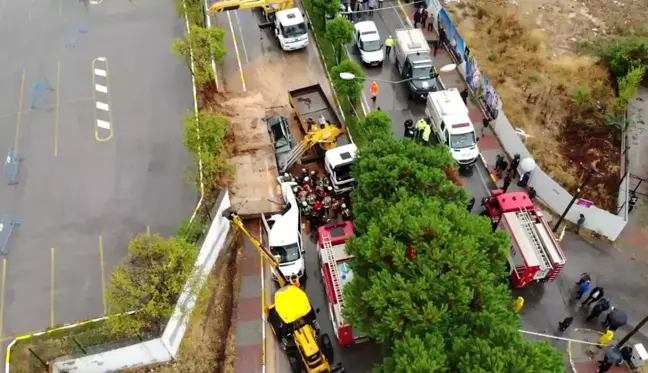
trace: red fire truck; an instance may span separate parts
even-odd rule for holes
[[[350,221],[345,221],[341,224],[335,225],[330,224],[318,228],[318,246],[319,258],[323,281],[326,292],[329,305],[329,311],[334,331],[340,346],[344,348],[353,344],[368,341],[369,338],[357,335],[352,328],[343,318],[344,301],[343,290],[344,286],[353,279],[353,273],[348,263],[350,257],[345,250],[345,244],[348,238],[354,234],[353,225]]]
[[[490,197],[485,198],[482,203],[486,209],[483,214],[489,216],[493,224],[493,229],[500,229],[506,231],[511,238],[511,247],[509,261],[512,282],[514,287],[521,288],[527,285],[530,281],[547,282],[555,280],[566,262],[564,254],[543,216],[542,211],[536,208],[525,192],[515,192],[505,193],[501,190],[493,190]]]

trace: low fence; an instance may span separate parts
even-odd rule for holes
[[[222,216],[222,212],[231,206],[228,190],[223,190],[221,194],[212,215],[213,219],[195,264],[194,274],[187,283],[183,292],[180,296],[173,315],[168,322],[161,337],[127,346],[77,358],[62,358],[57,360],[52,364],[53,372],[62,372],[102,373],[170,361],[174,359],[178,351],[189,321],[190,316],[196,302],[197,292],[194,285],[204,283],[213,267],[220,252],[224,246],[230,227],[230,222]]]
[[[519,154],[522,158],[532,158],[530,153],[502,110],[502,104],[494,88],[480,68],[478,62],[474,57],[439,0],[426,0],[429,17],[438,33],[440,27],[444,29],[448,39],[447,49],[457,65],[457,70],[464,79],[472,94],[477,98],[481,108],[507,154],[512,158],[515,154]],[[618,210],[616,214],[596,207],[576,204],[572,207],[566,217],[568,221],[576,222],[581,214],[585,215],[586,219],[584,227],[597,232],[611,240],[615,240],[619,235],[627,223],[628,182],[629,178],[625,177],[619,181]],[[539,166],[532,173],[528,185],[536,189],[538,197],[550,208],[559,214],[563,213],[573,196],[547,174]],[[621,160],[622,168],[626,162]]]

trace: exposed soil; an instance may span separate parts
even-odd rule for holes
[[[230,373],[234,371],[234,361],[236,338],[236,311],[241,275],[240,271],[242,256],[241,236],[238,230],[233,230],[216,262],[208,281],[208,289],[198,303],[182,342],[176,361],[169,363],[126,371],[136,373],[154,372],[159,373]]]
[[[449,10],[461,34],[499,94],[506,114],[513,126],[521,129],[528,135],[525,144],[536,160],[551,177],[569,190],[577,189],[587,168],[596,167],[597,172],[583,194],[583,198],[592,199],[600,208],[615,209],[617,186],[620,175],[620,134],[610,134],[606,126],[606,114],[615,110],[615,98],[607,70],[594,57],[578,55],[570,50],[579,39],[566,35],[581,28],[571,28],[585,19],[602,28],[602,24],[578,3],[565,0],[541,0],[533,5],[528,0],[520,1],[520,7],[499,0],[471,0],[467,2],[449,4]],[[576,99],[577,93],[587,91],[584,99]],[[533,6],[540,7],[531,12]],[[530,14],[525,16],[524,9]],[[537,28],[539,23],[544,29]],[[529,18],[533,14],[535,21]],[[558,34],[562,38],[554,39]]]

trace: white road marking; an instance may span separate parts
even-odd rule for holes
[[[247,51],[243,36],[239,18],[238,15],[238,11],[234,11],[234,14],[236,19],[237,27],[241,36],[241,42],[243,49],[246,64],[249,63],[249,60]]]
[[[95,84],[95,89],[99,92],[103,93],[107,93],[108,89],[106,86],[98,84]]]
[[[108,111],[109,110],[109,106],[108,104],[97,101],[96,104],[96,108],[100,110]]]
[[[236,36],[234,31],[233,24],[231,19],[230,12],[227,12],[227,16],[233,41],[234,42],[235,52],[239,69],[241,79],[242,83],[242,88],[243,92],[247,91],[243,72],[240,55],[238,48],[238,45],[236,41]]]
[[[95,68],[94,71],[95,75],[100,75],[98,76],[106,77],[106,71],[104,70]]]
[[[474,165],[474,167],[477,171],[479,175],[479,178],[485,191],[486,191],[488,195],[490,192],[490,190],[485,180],[486,180],[478,165]]]
[[[393,9],[399,19],[400,22],[402,27],[406,27],[405,23],[402,18],[395,6]],[[399,0],[398,2],[399,6],[402,9],[404,9],[402,4]],[[410,21],[410,27],[413,27],[411,23]],[[407,18],[408,20],[409,22],[409,18]]]
[[[102,120],[97,120],[97,126],[100,128],[104,129],[109,130],[111,126],[110,127],[110,123]]]

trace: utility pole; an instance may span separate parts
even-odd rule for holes
[[[563,213],[553,228],[553,232],[556,233],[560,225],[573,205],[579,197],[583,189],[590,180],[592,175],[594,174],[594,169],[589,169],[587,174],[583,182],[577,190],[575,194]]]
[[[642,326],[648,322],[648,315],[642,319],[633,330],[628,333],[622,340],[617,343],[617,347],[621,348],[633,335],[637,333]]]

